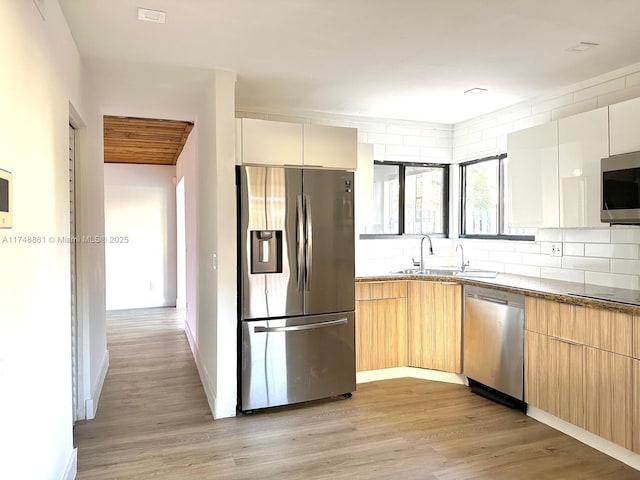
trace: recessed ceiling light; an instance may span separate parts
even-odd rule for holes
[[[466,94],[471,94],[475,95],[484,93],[488,92],[488,89],[476,87],[463,92]]]
[[[598,43],[588,42],[579,42],[579,43],[575,45],[568,48],[567,51],[576,52],[583,52],[591,49],[599,45]]]
[[[146,21],[156,23],[165,24],[166,18],[166,12],[160,11],[141,8],[138,8],[138,20],[142,21]]]

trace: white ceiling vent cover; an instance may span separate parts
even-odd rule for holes
[[[138,8],[138,20],[143,21],[153,22],[154,23],[165,24],[166,18],[166,12],[141,8]]]

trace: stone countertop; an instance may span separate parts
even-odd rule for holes
[[[599,295],[639,293],[627,290],[588,284],[508,274],[498,273],[495,278],[468,277],[404,274],[369,275],[356,277],[356,282],[391,281],[434,281],[453,282],[461,284],[492,288],[542,298],[549,300],[588,307],[603,308],[640,316],[640,306],[623,303],[583,297],[575,295]]]

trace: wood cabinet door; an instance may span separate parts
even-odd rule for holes
[[[302,134],[303,128],[302,124],[243,118],[242,123],[241,141],[242,149],[242,164],[283,166],[288,165],[303,166],[303,139]]]
[[[356,301],[356,371],[363,371],[405,366],[407,362],[407,339],[406,316],[407,303],[406,298],[391,298],[385,299]]]
[[[632,435],[633,375],[633,359],[625,356],[590,347],[584,347],[585,353],[584,375],[585,379],[585,428],[593,433],[624,447],[631,450],[633,446]]]
[[[357,129],[353,128],[319,125],[313,125],[305,124],[303,132],[303,155],[305,167],[320,167],[351,170],[356,170],[357,166],[358,147],[357,144]]]
[[[461,306],[462,298],[460,285],[434,282],[410,282],[408,291],[409,311],[409,362],[410,366],[433,369],[456,373],[461,373]]]
[[[538,333],[527,331],[525,335],[525,401],[530,405],[550,413],[577,426],[584,427],[584,398],[583,391],[584,357],[583,346],[557,339]]]

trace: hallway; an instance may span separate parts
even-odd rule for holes
[[[78,480],[207,480],[389,479],[394,478],[429,480],[528,480],[559,479],[638,480],[640,473],[528,417],[469,393],[466,387],[409,378],[361,384],[352,399],[334,399],[228,419],[213,421],[183,329],[181,314],[170,308],[109,312],[108,317],[108,345],[111,361],[96,419],[79,423],[75,429],[75,442],[78,449]]]

